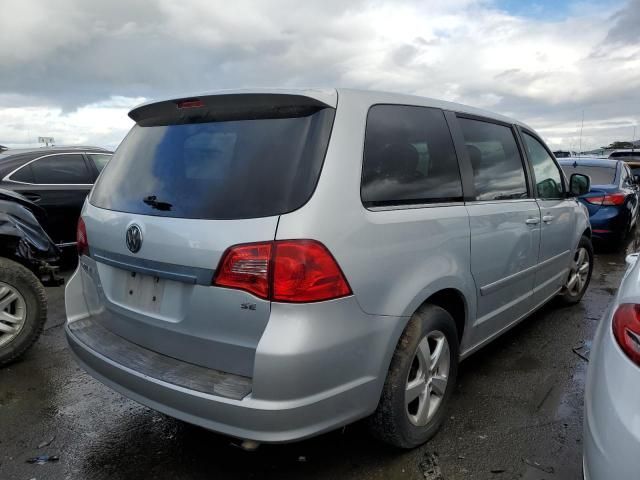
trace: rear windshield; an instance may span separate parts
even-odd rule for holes
[[[572,165],[563,165],[562,168],[568,179],[574,173],[586,175],[590,177],[592,185],[604,185],[613,184],[615,177],[616,169],[611,167],[583,166],[579,165],[575,167]]]
[[[90,201],[94,206],[111,210],[147,215],[201,219],[238,219],[271,216],[295,210],[304,204],[312,194],[320,174],[330,134],[335,110],[331,108],[321,108],[296,117],[219,121],[162,126],[134,126],[105,168],[94,189]]]

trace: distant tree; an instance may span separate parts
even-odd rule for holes
[[[626,149],[633,148],[633,144],[631,142],[623,141],[614,141],[607,147],[605,148],[610,149]]]

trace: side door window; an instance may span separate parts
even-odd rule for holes
[[[475,200],[482,201],[505,200],[527,198],[528,194],[525,174],[523,164],[513,132],[509,127],[477,120],[462,118],[458,118],[461,127],[474,175]]]
[[[91,175],[82,155],[80,154],[60,154],[50,156],[37,160],[31,164],[33,175],[34,183],[39,184],[60,184],[75,185],[92,184]]]
[[[419,204],[462,201],[462,186],[458,163],[453,143],[443,112],[439,109],[422,107],[395,105],[375,105],[369,109],[366,127],[361,190],[361,200],[366,207]]]
[[[622,185],[627,188],[633,188],[634,186],[633,176],[629,168],[626,164],[624,164],[622,169],[624,176]]]
[[[538,140],[528,133],[524,132],[523,138],[528,157],[533,168],[536,183],[537,197],[541,199],[560,199],[565,197],[562,178],[562,174],[551,156],[546,149]]]

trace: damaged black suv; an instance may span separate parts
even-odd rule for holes
[[[56,275],[55,263],[59,260],[59,250],[44,230],[42,224],[46,222],[46,215],[43,209],[19,194],[6,190],[0,189],[0,365],[6,364],[18,358],[37,340],[43,329],[46,318],[47,308],[46,294],[43,285],[60,285],[63,280]]]

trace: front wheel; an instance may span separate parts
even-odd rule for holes
[[[454,320],[448,312],[440,307],[432,305],[424,305],[413,315],[401,337],[394,353],[377,410],[369,420],[369,427],[374,436],[385,442],[401,448],[413,448],[429,440],[437,431],[443,422],[446,414],[446,408],[455,386],[458,362],[458,338]]]
[[[7,364],[16,359],[26,351],[39,337],[43,329],[46,318],[47,305],[45,291],[41,283],[31,271],[14,261],[4,258],[0,258],[0,366]]]
[[[580,240],[571,263],[569,274],[560,299],[565,305],[573,305],[580,302],[589,285],[593,269],[594,257],[592,243],[588,237],[583,236]]]

